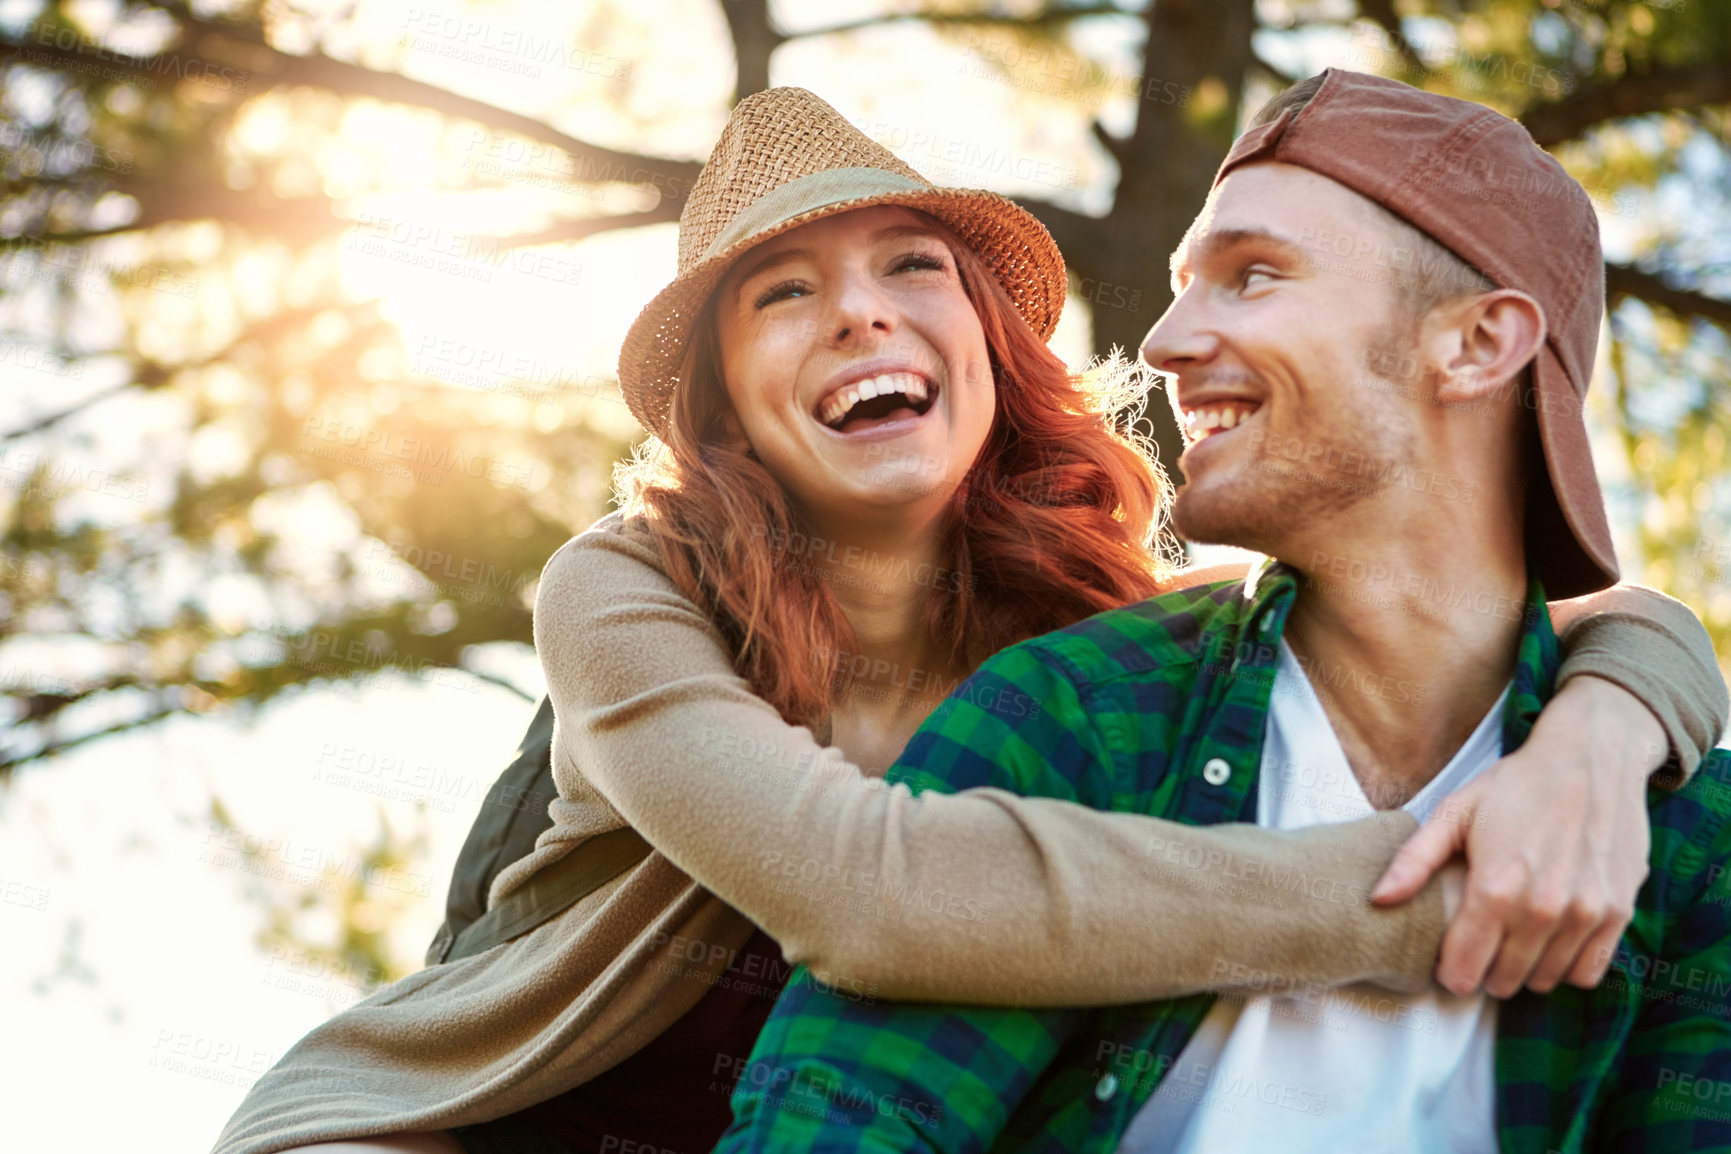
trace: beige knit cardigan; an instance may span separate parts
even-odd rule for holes
[[[1438,886],[1389,912],[1338,895],[1365,893],[1415,824],[1404,812],[1290,833],[1241,825],[1200,828],[985,789],[917,796],[867,776],[805,728],[788,725],[738,677],[714,624],[667,579],[642,524],[613,513],[563,547],[546,565],[535,605],[534,634],[554,706],[555,821],[532,854],[496,879],[492,902],[590,836],[630,823],[659,850],[539,929],[480,954],[413,973],[316,1027],[257,1081],[222,1133],[214,1154],[265,1154],[319,1141],[444,1128],[500,1117],[582,1083],[628,1057],[684,1013],[716,982],[744,980],[726,967],[757,923],[781,944],[787,959],[860,996],[989,1004],[1090,1005],[1157,999],[1241,982],[1370,980],[1409,989],[1428,981],[1443,928]],[[1663,635],[1642,660],[1677,667],[1676,647],[1701,646],[1650,620],[1640,627]],[[1627,652],[1598,656],[1591,671],[1614,677]]]

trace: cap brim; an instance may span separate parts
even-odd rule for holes
[[[1577,391],[1548,341],[1534,361],[1534,402],[1549,486],[1535,484],[1528,498],[1527,552],[1529,566],[1543,583],[1547,596],[1554,599],[1583,595],[1617,583],[1619,570],[1585,421],[1582,390]]]
[[[983,190],[932,188],[863,197],[824,205],[787,219],[707,258],[676,278],[652,299],[628,330],[618,362],[621,389],[634,416],[652,433],[663,433],[692,325],[726,272],[743,252],[791,229],[836,214],[874,206],[899,206],[922,210],[938,218],[993,269],[1022,317],[1043,341],[1051,337],[1065,302],[1066,280],[1064,260],[1048,230],[1032,214],[1001,195]]]

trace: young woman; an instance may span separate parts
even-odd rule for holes
[[[853,997],[1057,1005],[1132,1002],[1222,986],[1221,972],[1290,981],[1427,981],[1444,923],[1439,885],[1393,911],[1292,892],[1293,867],[1367,891],[1414,823],[1401,813],[1289,835],[1240,826],[1201,829],[988,790],[918,797],[875,780],[943,695],[984,691],[963,679],[997,648],[1197,578],[1171,571],[1148,549],[1165,501],[1157,473],[1113,425],[1126,388],[1122,374],[1085,385],[1044,347],[1064,298],[1063,263],[1037,221],[1000,196],[933,187],[807,92],[780,88],[738,106],[681,218],[679,277],[646,309],[625,343],[620,373],[629,403],[660,442],[624,476],[625,503],[550,560],[538,592],[534,629],[556,713],[554,828],[493,883],[492,906],[501,909],[562,861],[634,829],[654,849],[560,912],[483,951],[414,974],[315,1029],[258,1082],[217,1143],[218,1154],[265,1154],[283,1149],[438,1151],[706,1150],[726,1127],[729,1094],[762,1021],[796,961]],[[1548,769],[1559,790],[1586,788],[1594,773],[1556,730],[1587,714],[1658,731],[1636,699],[1597,678],[1580,678],[1552,705]],[[1294,960],[1325,955],[1331,971],[1315,973]],[[1193,857],[1231,870],[1172,867]],[[1305,951],[1323,933],[1340,948]]]

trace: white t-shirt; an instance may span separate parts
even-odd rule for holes
[[[1281,991],[1292,996],[1222,996],[1126,1132],[1118,1154],[1262,1154],[1267,1151],[1372,1154],[1463,1154],[1497,1149],[1494,1109],[1495,1001],[1486,996],[1456,997],[1438,987],[1410,997],[1363,985],[1325,990]],[[1268,718],[1260,772],[1257,823],[1264,828],[1291,829],[1356,819],[1373,813],[1308,678],[1283,640]],[[1500,758],[1504,693],[1449,764],[1403,807],[1423,822],[1438,803]]]

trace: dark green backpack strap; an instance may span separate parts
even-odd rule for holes
[[[548,806],[558,793],[551,771],[551,746],[554,716],[551,700],[543,697],[511,761],[488,790],[454,866],[446,904],[446,916],[425,956],[427,966],[443,962],[456,937],[486,913],[488,895],[498,874],[533,851],[541,833],[553,825]]]
[[[456,936],[444,960],[452,961],[479,953],[533,929],[561,913],[648,856],[653,847],[628,825],[591,837],[557,861],[537,872]]]

